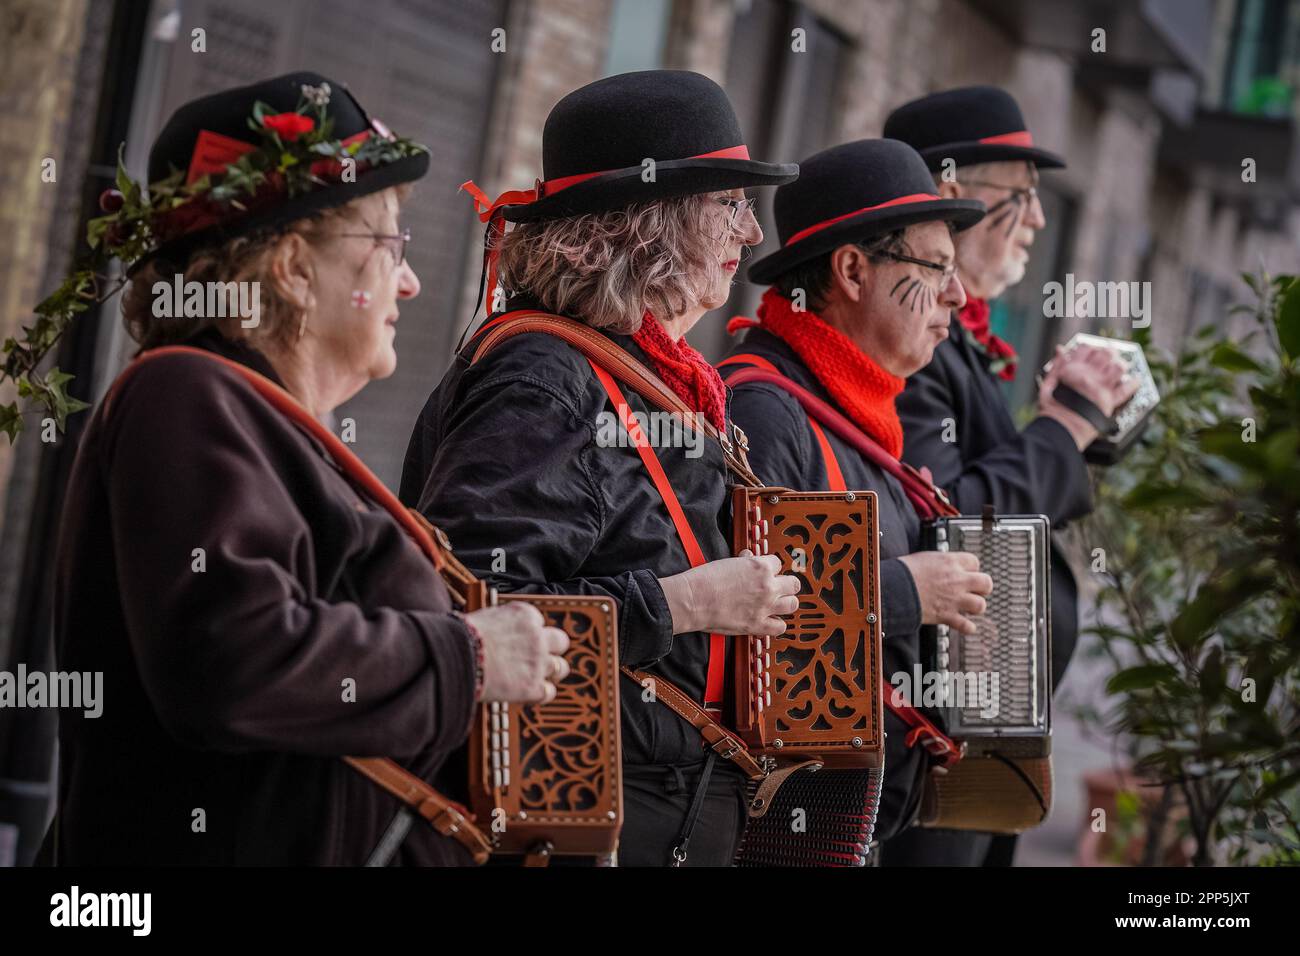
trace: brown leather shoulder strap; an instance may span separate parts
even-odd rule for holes
[[[759,780],[765,777],[766,773],[740,738],[712,718],[705,709],[665,678],[623,665],[620,670],[643,687],[649,684],[656,698],[693,726],[701,733],[706,745],[720,756],[733,762],[752,780]]]
[[[462,808],[439,793],[421,779],[388,758],[371,758],[343,757],[344,761],[370,780],[411,808],[429,823],[437,832],[458,842],[470,853],[476,864],[486,863],[491,851],[490,841],[469,819]]]
[[[545,312],[513,313],[497,323],[487,326],[472,354],[470,364],[476,363],[498,345],[517,335],[532,332],[542,332],[561,338],[657,408],[675,414],[719,443],[728,466],[742,483],[752,487],[761,487],[761,483],[749,467],[745,449],[747,445],[742,431],[735,429],[736,441],[716,429],[706,418],[692,409],[648,367],[604,335],[577,321]]]

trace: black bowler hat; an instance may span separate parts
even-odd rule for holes
[[[151,186],[181,171],[187,184],[207,174],[218,187],[228,165],[264,146],[266,134],[253,130],[255,104],[262,103],[264,117],[286,117],[285,138],[298,139],[309,121],[313,130],[330,123],[329,140],[363,144],[372,136],[394,144],[369,143],[371,149],[356,155],[372,157],[372,161],[358,161],[353,182],[343,181],[338,164],[326,159],[311,164],[319,179],[302,192],[264,188],[255,197],[236,193],[233,201],[213,202],[210,194],[195,197],[161,221],[155,231],[161,243],[134,264],[132,271],[157,256],[182,265],[196,249],[303,218],[390,187],[419,179],[427,172],[430,157],[427,148],[394,137],[380,122],[372,120],[345,85],[314,72],[296,72],[196,99],[178,108],[160,132],[149,154],[148,177]],[[319,106],[300,114],[307,96],[319,97]]]
[[[792,268],[844,244],[863,241],[923,221],[949,221],[958,231],[973,225],[985,216],[985,204],[974,200],[940,198],[927,166],[910,146],[892,139],[868,139],[835,146],[800,162],[800,179],[777,190],[774,202],[775,219],[782,248],[750,264],[747,274],[749,281],[765,285]]]
[[[703,75],[689,71],[649,70],[606,77],[567,94],[550,112],[543,131],[543,176],[534,189],[506,194],[494,204],[510,222],[526,222],[616,209],[632,203],[742,187],[776,186],[796,179],[798,165],[766,163],[751,159],[732,106],[722,88]],[[654,160],[653,181],[643,181],[646,159]]]
[[[995,86],[973,86],[939,92],[910,102],[894,110],[886,120],[883,136],[908,143],[919,152],[932,171],[939,171],[945,158],[959,166],[988,162],[1026,160],[1041,168],[1060,168],[1066,165],[1061,157],[1036,147],[1016,101],[1009,93]]]

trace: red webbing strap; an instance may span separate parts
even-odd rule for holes
[[[727,384],[742,384],[746,381],[762,381],[779,386],[800,400],[808,415],[808,421],[822,449],[831,491],[847,491],[837,457],[816,419],[828,412],[839,415],[835,410],[772,367],[768,369],[746,369],[736,372],[727,380]],[[922,713],[901,699],[896,700],[896,690],[882,674],[881,683],[885,705],[911,728],[905,739],[908,746],[913,748],[918,742],[945,767],[950,767],[962,758],[958,746]],[[900,464],[868,436],[840,414],[845,426],[858,431],[862,444],[875,448],[895,464]],[[751,361],[758,356],[735,356],[720,365],[745,359]],[[935,497],[934,501],[946,504],[946,499]],[[870,455],[872,460],[882,464],[876,455]],[[890,473],[898,477],[896,470],[887,468]],[[924,481],[923,477],[917,474],[919,480]],[[858,448],[859,442],[852,442]]]
[[[952,504],[947,495],[914,468],[891,455],[873,439],[841,413],[797,383],[778,373],[756,368],[746,368],[738,371],[729,378],[728,383],[737,385],[749,382],[764,382],[776,385],[795,397],[810,416],[815,418],[865,457],[896,478],[919,516],[924,519],[940,516],[956,516],[961,514]]]
[[[838,461],[823,429],[812,415],[807,415],[808,423],[821,451],[827,475],[828,490],[839,492],[847,489]],[[749,352],[732,356],[718,363],[718,368],[728,365],[741,364],[753,366],[776,375],[781,375],[776,366],[766,358]],[[734,373],[724,380],[729,386],[738,375]]]
[[[827,473],[828,490],[839,492],[848,490],[836,456],[823,429],[810,414],[807,420],[820,448]]]
[[[198,356],[217,363],[238,374],[267,402],[305,432],[320,442],[345,475],[386,510],[440,572],[446,563],[441,549],[427,530],[400,502],[365,464],[288,392],[251,368],[211,352],[188,346],[166,346],[147,351],[134,360],[114,381],[103,403],[102,415],[107,416],[113,398],[125,380],[145,363],[173,355]],[[470,820],[465,808],[443,796],[422,780],[388,758],[362,758],[345,756],[341,759],[421,815],[439,832],[461,843],[479,864],[486,862],[491,846],[490,841]]]
[[[621,390],[613,376],[588,356],[589,363],[616,410],[625,429],[632,440],[671,518],[692,567],[699,567],[707,562],[678,498],[660,462],[634,417]],[[725,674],[725,641],[721,634],[710,634],[710,646],[704,702],[707,710],[721,712]]]
[[[776,374],[780,374],[778,368],[766,358],[752,353],[741,353],[724,359],[718,363],[716,367],[720,368],[724,366],[737,364],[752,365]]]
[[[646,403],[679,417],[693,429],[701,430],[720,445],[728,469],[747,487],[761,487],[761,483],[749,468],[744,452],[747,445],[742,432],[733,426],[734,440],[713,426],[706,418],[693,410],[652,371],[602,333],[571,319],[549,313],[521,310],[521,312],[501,316],[489,323],[492,327],[486,335],[476,335],[478,342],[470,359],[471,366],[514,335],[538,332],[554,335],[574,347],[590,360],[602,366],[618,381],[634,389]]]
[[[837,459],[823,429],[814,417],[809,413],[807,420],[821,451],[827,475],[828,490],[839,492],[848,490]],[[775,375],[781,374],[775,365],[765,358],[754,354],[744,353],[729,357],[718,363],[718,368],[728,365],[743,364],[757,367]],[[733,380],[739,377],[737,372],[725,379],[726,384],[731,385]]]
[[[963,750],[922,713],[904,701],[894,699],[899,693],[882,674],[881,685],[886,706],[911,728],[905,739],[907,746],[914,747],[918,742],[947,769],[963,759]]]

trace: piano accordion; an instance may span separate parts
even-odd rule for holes
[[[767,807],[754,806],[735,861],[738,866],[864,866],[877,816],[884,766],[878,504],[874,492],[794,492],[779,488],[736,487],[733,492],[733,548],[779,556],[784,571],[802,580],[798,609],[787,620],[787,631],[778,637],[752,636],[736,638],[731,694],[736,732],[771,772],[811,760],[784,780]]]
[[[615,604],[611,597],[497,593],[452,557],[448,546],[448,562],[442,573],[462,610],[468,612],[499,604],[523,602],[536,606],[550,625],[566,631],[571,643],[565,656],[571,673],[557,685],[557,695],[549,704],[483,703],[472,725],[469,741],[469,801],[476,822],[491,842],[494,855],[523,856],[529,865],[544,865],[552,856],[593,857],[601,865],[614,865],[622,819],[622,795],[618,653]]]
[[[1041,824],[1050,809],[1052,783],[1050,717],[1051,680],[1050,609],[1050,523],[1044,515],[998,516],[989,510],[982,516],[940,517],[923,524],[923,546],[928,550],[969,552],[979,557],[981,570],[993,577],[993,588],[974,635],[959,634],[942,625],[922,628],[922,650],[944,690],[940,707],[930,709],[965,754],[949,771],[932,774],[922,800],[920,825],[1015,834]]]

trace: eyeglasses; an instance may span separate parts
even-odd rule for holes
[[[962,180],[961,183],[965,185],[971,185],[1004,190],[1010,192],[1016,201],[1031,201],[1038,196],[1036,186],[1020,187],[980,180]]]
[[[411,232],[409,228],[396,235],[365,233],[350,233],[338,234],[339,237],[368,238],[376,241],[385,246],[393,256],[395,267],[404,264],[407,244],[411,241]]]
[[[730,197],[722,197],[715,200],[723,205],[730,207],[730,211],[731,221],[733,224],[743,217],[744,212],[753,210],[757,200],[753,198],[737,199]]]
[[[900,254],[884,251],[873,253],[875,257],[919,265],[937,271],[941,273],[941,280],[940,289],[946,288],[956,274],[957,266],[955,262],[947,265]]]

